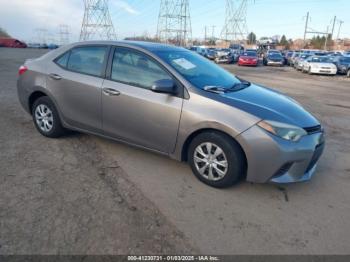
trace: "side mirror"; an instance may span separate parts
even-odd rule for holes
[[[152,86],[151,90],[156,93],[160,93],[167,94],[176,95],[178,92],[177,87],[174,81],[169,79],[164,79],[156,81],[155,81]]]

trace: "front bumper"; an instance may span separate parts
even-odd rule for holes
[[[283,62],[268,61],[267,61],[267,65],[279,65],[279,66],[283,65]]]
[[[316,74],[334,75],[338,74],[337,73],[337,69],[334,68],[333,70],[333,68],[329,69],[315,68],[311,68],[311,73]]]
[[[215,61],[218,63],[232,63],[233,61],[233,59],[228,57],[219,57],[215,58]]]
[[[254,126],[243,133],[236,138],[243,148],[247,158],[248,169],[247,170],[247,181],[257,183],[275,182],[276,183],[290,183],[308,181],[314,175],[318,162],[323,152],[325,146],[324,137],[324,133],[320,132],[308,135],[304,137],[298,142],[293,142],[282,139],[269,133],[257,126]]]
[[[256,61],[239,61],[239,63],[238,61],[239,65],[248,66],[257,66],[258,62]]]

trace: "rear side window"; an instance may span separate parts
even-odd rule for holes
[[[151,89],[152,86],[155,81],[166,79],[173,79],[161,66],[146,55],[142,54],[142,53],[125,48],[116,48],[115,50],[112,67],[111,79],[115,81],[147,89]]]
[[[102,74],[103,67],[107,50],[107,47],[97,47],[90,46],[86,47],[78,47],[71,50],[68,60],[66,68],[72,71],[90,75],[97,76],[101,76]],[[63,57],[60,58],[64,61]]]
[[[69,56],[70,52],[68,52],[58,58],[55,62],[62,67],[66,68],[67,66]]]

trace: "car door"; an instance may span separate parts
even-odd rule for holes
[[[106,135],[119,139],[144,147],[165,153],[172,152],[175,148],[183,101],[182,97],[173,95],[156,93],[151,91],[152,84],[157,80],[170,79],[174,79],[168,71],[156,61],[145,53],[129,48],[118,47],[113,50],[110,70],[110,74],[103,84],[102,105],[103,125],[103,129]]]
[[[102,132],[101,97],[103,80],[105,75],[106,63],[110,47],[106,46],[80,46],[70,50],[55,60],[53,65],[48,70],[47,86],[50,90],[66,123],[73,127],[94,132]]]

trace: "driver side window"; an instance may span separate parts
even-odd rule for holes
[[[146,55],[134,50],[126,48],[116,48],[114,54],[112,66],[111,79],[118,82],[147,89],[151,89],[153,83],[159,80],[167,79],[172,80],[172,77],[157,63]]]

